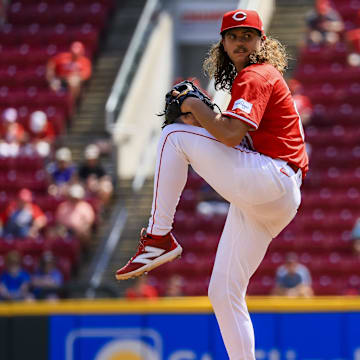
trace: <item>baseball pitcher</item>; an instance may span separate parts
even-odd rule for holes
[[[276,40],[265,35],[260,17],[256,11],[238,9],[224,14],[220,31],[220,40],[211,49],[203,66],[209,75],[214,78],[216,88],[231,91],[231,100],[226,112],[216,113],[211,102],[191,81],[178,84],[166,95],[165,122],[158,148],[152,210],[147,229],[142,230],[138,250],[125,266],[117,271],[116,278],[120,280],[138,276],[166,262],[173,260],[181,254],[182,248],[171,232],[176,207],[186,182],[189,163],[224,199],[230,202],[230,208],[220,241],[208,291],[230,360],[255,360],[254,332],[245,301],[246,290],[250,278],[259,266],[271,241],[295,216],[301,200],[300,190],[301,182],[308,169],[308,163],[301,120],[289,90],[282,75],[287,66],[287,55],[282,45]]]

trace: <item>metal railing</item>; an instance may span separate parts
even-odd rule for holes
[[[111,134],[121,110],[139,62],[141,58],[147,40],[156,23],[158,11],[160,7],[160,0],[148,0],[141,15],[127,51],[112,88],[111,93],[107,101],[105,109],[105,128]],[[96,297],[96,292],[101,286],[104,273],[110,260],[111,256],[119,241],[126,224],[128,213],[127,209],[122,204],[121,198],[116,205],[113,211],[114,216],[111,220],[110,232],[100,243],[95,256],[90,266],[88,275],[89,281],[85,295],[87,297],[92,298]],[[143,186],[143,179],[140,177],[136,183],[136,191]]]
[[[122,64],[115,80],[112,90],[105,107],[105,129],[111,134],[116,122],[129,89],[131,81],[134,76],[149,34],[152,30],[155,23],[156,23],[158,11],[160,7],[160,3],[159,0],[148,0],[145,6],[137,25],[129,47],[127,51]]]
[[[111,222],[111,230],[109,234],[106,239],[102,242],[97,250],[94,260],[90,267],[90,278],[87,291],[85,295],[89,298],[95,298],[96,290],[100,287],[103,277],[103,275],[108,265],[111,256],[116,247],[124,229],[127,220],[128,214],[127,209],[119,204],[114,210],[115,217]]]

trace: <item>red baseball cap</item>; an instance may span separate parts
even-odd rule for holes
[[[222,20],[221,30],[220,32],[221,34],[226,30],[239,27],[246,27],[253,28],[259,31],[265,37],[262,21],[258,13],[253,10],[248,10],[238,9],[225,13]]]

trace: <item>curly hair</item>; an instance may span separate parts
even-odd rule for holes
[[[210,78],[214,77],[215,83],[215,88],[230,91],[233,82],[237,74],[236,68],[225,51],[221,40],[212,46],[203,64],[204,73],[207,73]],[[259,51],[250,54],[248,65],[257,63],[261,64],[264,63],[268,63],[272,65],[283,75],[288,65],[288,56],[285,47],[277,40],[268,36],[262,43]]]

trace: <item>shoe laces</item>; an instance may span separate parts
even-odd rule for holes
[[[141,233],[141,237],[139,242],[138,249],[135,255],[130,259],[128,263],[132,262],[145,248],[145,243],[147,239],[147,236],[146,231],[142,231]]]

